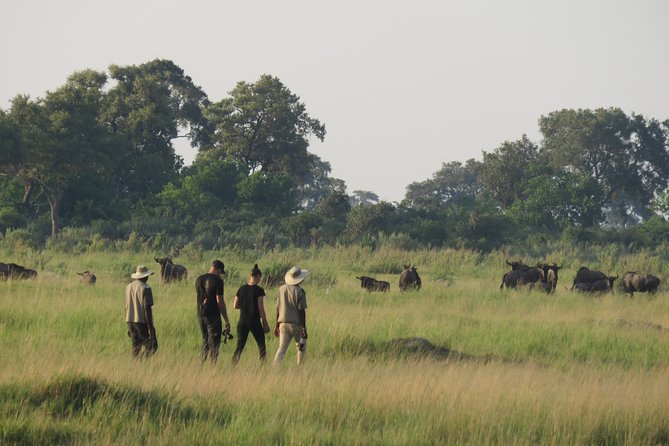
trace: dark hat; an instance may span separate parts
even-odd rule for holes
[[[214,269],[220,269],[222,273],[225,273],[224,267],[224,263],[222,261],[218,260],[214,260],[211,265]]]

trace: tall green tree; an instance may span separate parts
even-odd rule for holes
[[[473,201],[482,191],[482,186],[479,179],[480,163],[471,158],[464,165],[459,162],[443,163],[441,168],[429,179],[421,182],[415,182],[407,186],[404,205],[420,210],[431,211],[437,211],[449,206],[461,204],[466,201]]]
[[[206,94],[173,61],[157,59],[140,65],[120,66],[111,64],[109,71],[116,84],[108,91],[103,119],[113,136],[119,157],[114,173],[115,196],[119,198],[138,199],[148,194],[160,192],[167,183],[175,180],[184,162],[174,152],[173,141],[178,138],[188,138],[195,147],[208,138],[207,123],[202,114],[202,109],[208,102]]]
[[[636,217],[648,218],[651,214],[650,203],[656,195],[666,189],[669,182],[669,128],[667,121],[663,123],[634,114],[628,116],[618,108],[600,109],[595,110],[581,109],[563,109],[541,117],[539,123],[544,139],[543,149],[550,158],[554,166],[590,176],[596,180],[604,192],[604,204],[608,209],[612,221],[627,224],[635,221]]]
[[[262,171],[268,174],[278,173],[290,176],[297,185],[303,184],[305,179],[314,168],[324,169],[319,158],[308,155],[309,139],[312,135],[322,141],[326,135],[325,126],[307,114],[305,104],[277,78],[269,75],[264,75],[255,83],[239,82],[228,97],[207,107],[205,113],[213,131],[211,138],[211,145],[201,147],[211,157],[239,161],[246,165],[250,172]]]
[[[491,152],[483,152],[483,160],[480,170],[480,180],[493,199],[503,208],[508,208],[517,200],[524,199],[527,181],[533,176],[532,166],[539,163],[539,147],[529,139],[526,135],[522,135],[521,139],[511,142],[505,142]]]

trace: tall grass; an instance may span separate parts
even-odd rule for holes
[[[431,250],[409,251],[382,247],[377,250],[361,248],[333,248],[247,253],[226,252],[184,253],[176,260],[189,268],[189,281],[165,285],[154,275],[150,280],[155,298],[154,314],[160,346],[157,354],[148,361],[131,361],[123,316],[123,288],[137,263],[152,265],[154,252],[135,252],[66,254],[41,252],[46,261],[37,281],[0,283],[0,444],[142,443],[157,444],[442,444],[446,443],[581,444],[669,444],[669,304],[665,290],[653,298],[638,294],[633,300],[619,293],[592,298],[564,290],[581,264],[621,273],[626,269],[644,270],[667,278],[668,262],[655,254],[600,251],[581,253],[562,247],[533,258],[524,253],[498,252],[487,255],[465,250]],[[293,346],[281,369],[259,364],[255,344],[250,340],[238,366],[231,366],[232,345],[222,345],[220,363],[200,365],[193,279],[219,257],[240,282],[255,261],[260,267],[298,264],[314,273],[304,284],[308,300],[309,343],[307,365],[297,368]],[[546,260],[564,262],[556,295],[498,289],[506,258],[522,256],[528,261]],[[419,336],[459,354],[445,360],[384,350],[387,340]],[[419,292],[399,293],[394,264],[415,263],[425,283]],[[354,277],[363,274],[392,282],[390,293],[366,293]],[[96,287],[81,286],[75,273],[87,269],[99,276]],[[229,304],[238,284],[228,282],[225,295],[233,321],[238,320]],[[267,286],[270,323],[277,287]],[[276,351],[277,341],[268,337],[269,357]],[[39,253],[27,251],[24,261]]]

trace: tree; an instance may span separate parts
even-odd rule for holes
[[[343,180],[335,178],[329,176],[331,169],[330,163],[322,160],[317,155],[309,153],[308,156],[309,160],[308,162],[312,167],[298,183],[298,200],[302,207],[307,210],[312,210],[325,198],[335,192],[341,193],[345,193],[346,189],[346,185]]]
[[[396,210],[392,204],[383,201],[378,204],[367,206],[357,206],[352,208],[348,215],[347,222],[346,231],[352,239],[357,240],[367,237],[374,237],[380,232],[389,232],[393,226],[393,220]]]
[[[188,138],[195,147],[208,139],[207,122],[203,117],[202,109],[208,102],[206,94],[173,61],[157,59],[137,66],[124,66],[110,65],[109,71],[116,84],[107,94],[103,119],[114,138],[114,142],[119,156],[113,177],[116,198],[139,199],[147,194],[160,192],[167,183],[175,181],[183,162],[174,152],[173,141],[177,138]],[[180,135],[180,129],[187,132]]]
[[[604,195],[599,184],[591,176],[565,171],[548,171],[529,180],[525,192],[526,198],[515,202],[509,210],[509,216],[515,220],[519,226],[542,230],[559,231],[571,226],[586,228],[598,225],[603,220],[602,207]]]
[[[480,163],[470,158],[464,165],[458,162],[443,163],[441,169],[434,174],[430,179],[420,182],[411,183],[407,188],[404,202],[406,206],[421,210],[434,211],[450,206],[461,204],[466,201],[472,201],[481,193],[482,187],[479,178]]]
[[[22,140],[25,146],[25,155],[17,171],[17,177],[21,178],[26,186],[26,194],[28,198],[34,184],[38,185],[49,204],[51,224],[51,237],[55,238],[60,228],[60,210],[63,197],[69,186],[86,172],[100,168],[106,157],[104,142],[105,129],[98,121],[106,74],[87,70],[76,73],[69,77],[65,85],[52,92],[47,92],[45,98],[32,102],[28,97],[20,96],[14,99],[10,113],[15,123],[19,126]]]
[[[211,145],[202,147],[203,151],[209,152],[209,156],[242,162],[247,166],[250,172],[280,173],[291,177],[296,184],[303,184],[305,179],[315,166],[323,170],[323,165],[318,166],[319,158],[308,155],[309,137],[313,136],[322,141],[326,133],[325,128],[317,119],[312,118],[307,114],[305,105],[278,78],[264,74],[256,83],[239,82],[231,92],[229,97],[208,106],[205,112],[213,131],[211,138]]]
[[[543,149],[555,167],[588,175],[595,179],[604,192],[604,205],[611,215],[611,220],[624,225],[641,218],[650,216],[650,203],[656,195],[666,189],[669,181],[669,154],[668,149],[669,123],[646,119],[640,115],[628,116],[619,108],[601,109],[583,110],[564,109],[540,118],[539,123],[544,139]]]
[[[359,205],[366,206],[376,204],[378,204],[380,200],[378,195],[373,192],[365,190],[354,190],[351,196],[351,205],[355,206]]]
[[[503,208],[508,208],[517,200],[526,198],[524,194],[528,180],[532,177],[531,167],[539,162],[539,147],[523,134],[520,140],[512,142],[505,142],[491,153],[483,152],[483,161],[480,171],[480,178],[485,188],[496,202]]]

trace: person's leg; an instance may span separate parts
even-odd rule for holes
[[[204,319],[201,315],[198,315],[198,325],[199,325],[202,337],[201,356],[201,362],[205,362],[207,359],[209,351],[209,345],[208,338],[209,340],[207,324]]]
[[[149,335],[148,324],[138,323],[134,324],[136,333],[140,347],[140,349],[144,348],[140,356],[143,358],[147,358],[153,353],[152,348],[150,341]]]
[[[142,346],[137,332],[135,328],[135,324],[131,322],[127,322],[128,330],[128,335],[131,339],[132,353],[133,358],[137,358],[141,350]]]
[[[233,355],[233,364],[238,363],[239,359],[244,348],[248,337],[249,330],[248,326],[244,323],[238,321],[237,330],[237,346],[235,351]]]
[[[219,316],[212,321],[210,319],[207,324],[208,336],[208,344],[209,354],[212,364],[216,362],[218,358],[220,345],[221,341],[222,331],[222,326],[221,317]]]
[[[282,362],[284,358],[289,345],[292,339],[292,331],[289,326],[289,324],[281,323],[279,329],[279,346],[274,359],[274,365],[278,365]]]
[[[259,359],[263,362],[266,358],[266,343],[265,334],[262,327],[262,323],[257,323],[250,327],[252,333],[258,346],[259,354]]]

